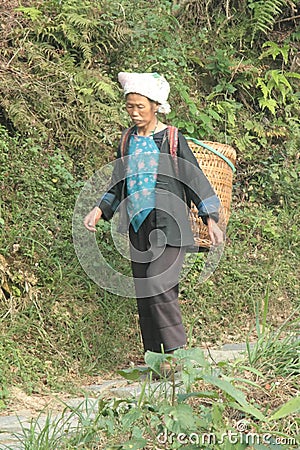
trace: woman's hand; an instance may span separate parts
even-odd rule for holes
[[[213,245],[219,245],[223,243],[224,241],[224,235],[223,231],[219,228],[218,224],[212,219],[211,218],[207,218],[207,222],[208,230],[209,237]]]
[[[100,219],[102,215],[102,210],[98,207],[94,207],[87,215],[84,220],[84,226],[90,231],[96,232],[96,225]]]

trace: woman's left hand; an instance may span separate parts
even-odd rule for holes
[[[207,218],[207,222],[208,230],[209,237],[212,243],[212,245],[219,245],[223,243],[224,241],[224,235],[223,231],[219,228],[218,224],[212,219],[211,218]]]

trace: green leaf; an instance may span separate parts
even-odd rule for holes
[[[205,124],[209,124],[211,122],[211,118],[206,114],[204,113],[200,113],[199,115],[199,119]]]
[[[300,411],[300,396],[293,398],[280,407],[277,411],[270,416],[269,421],[276,420],[280,419],[289,415],[297,412]]]
[[[240,369],[246,371],[248,371],[262,378],[264,378],[264,374],[260,371],[259,370],[249,366],[240,365],[239,368]]]
[[[164,406],[161,411],[164,415],[164,421],[167,429],[175,433],[187,432],[195,429],[196,425],[194,412],[192,408],[188,405],[181,403],[180,404],[173,406],[166,407]]]
[[[289,72],[285,74],[287,78],[288,77],[291,78],[295,78],[300,79],[300,74],[295,72]]]
[[[223,419],[223,415],[225,407],[224,404],[218,403],[219,402],[214,402],[212,406],[212,423],[213,423],[215,428],[220,429],[222,429],[225,425]]]
[[[120,370],[116,372],[127,380],[132,381],[136,381],[141,378],[139,377],[143,374],[150,371],[148,367],[144,367],[142,368],[133,368],[121,370]]]
[[[257,383],[251,380],[250,380],[243,378],[235,377],[235,382],[241,382],[245,384],[247,384],[254,387],[259,389],[260,387],[261,386]]]
[[[204,398],[217,399],[219,398],[219,394],[217,392],[213,391],[201,391],[197,392],[194,392],[186,394],[178,394],[177,398],[179,402],[182,402],[189,398],[193,397],[200,398]]]
[[[214,385],[230,396],[233,399],[241,406],[243,411],[257,418],[257,419],[265,421],[266,419],[264,415],[256,408],[249,404],[246,399],[245,394],[241,391],[233,386],[230,382],[221,379],[211,375],[203,374],[202,376],[203,380]]]
[[[274,61],[276,59],[278,55],[282,55],[285,64],[289,63],[288,62],[289,47],[286,43],[283,47],[279,47],[276,43],[271,41],[268,41],[263,44],[262,48],[269,47],[268,50],[264,51],[259,57],[259,59],[263,59],[263,58],[271,55]]]
[[[193,124],[187,124],[186,127],[187,132],[191,134],[194,132],[195,128]]]
[[[14,9],[17,11],[19,11],[25,13],[23,14],[27,16],[33,21],[34,21],[42,14],[40,10],[39,10],[34,7],[27,7],[21,6]]]
[[[206,368],[210,366],[210,364],[206,358],[203,351],[199,348],[194,348],[190,349],[179,349],[174,352],[174,356],[179,358],[182,361],[186,360],[188,362],[196,363],[198,366]]]
[[[278,106],[277,102],[273,99],[260,98],[259,100],[259,104],[262,109],[268,108],[270,112],[274,115],[276,114],[276,109]]]
[[[270,92],[268,87],[267,86],[261,78],[258,78],[257,85],[258,88],[259,86],[265,99],[267,99],[269,95],[269,91]]]
[[[280,84],[285,85],[288,89],[288,91],[292,91],[292,88],[288,80],[287,79],[284,75],[281,75],[279,80],[280,82]],[[282,88],[283,87],[280,87],[280,91]]]
[[[241,391],[237,389],[229,382],[208,374],[203,374],[202,376],[203,380],[217,387],[226,393],[240,404],[243,405],[247,405],[247,401],[244,393]]]
[[[127,430],[132,429],[133,424],[142,416],[142,411],[138,408],[133,408],[123,416],[122,419],[123,430]]]
[[[215,111],[211,109],[209,109],[208,112],[209,116],[210,116],[214,119],[219,121],[221,120],[221,116]]]
[[[145,448],[145,447],[147,444],[147,440],[143,439],[131,439],[123,444],[121,448],[123,449],[121,450],[137,450]]]
[[[285,64],[289,63],[288,62],[289,48],[289,47],[290,46],[286,45],[281,49],[281,53]]]
[[[157,373],[160,373],[160,367],[163,362],[172,360],[174,355],[159,353],[148,351],[147,351],[145,355],[145,361],[148,367]]]
[[[241,405],[237,403],[233,402],[232,402],[227,406],[230,406],[249,415],[251,415],[261,421],[266,422],[267,420],[266,416],[254,406],[247,403],[247,405]]]

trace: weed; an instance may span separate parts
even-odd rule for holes
[[[288,442],[289,448],[296,448],[298,437],[284,433],[280,426],[280,420],[288,417],[291,424],[295,419],[295,415],[300,409],[299,397],[291,398],[274,410],[266,411],[250,396],[254,389],[262,390],[263,375],[253,368],[252,373],[256,378],[256,382],[249,380],[250,369],[238,362],[233,364],[225,363],[212,366],[206,359],[201,349],[175,350],[172,355],[147,352],[145,359],[150,377],[141,382],[141,389],[138,398],[114,399],[107,400],[100,398],[93,400],[87,398],[75,408],[66,407],[62,414],[55,418],[48,415],[44,421],[39,418],[27,429],[23,429],[23,436],[18,437],[25,449],[68,448],[100,448],[138,449],[165,444],[171,449],[181,448],[182,443],[190,444],[188,448],[204,448],[225,449],[233,443],[233,437],[239,449],[246,449],[250,445],[256,445],[264,440],[264,444],[282,443],[278,448],[288,448],[283,444]],[[157,373],[162,362],[167,362],[174,368],[179,364],[182,370],[179,376],[167,378],[153,384],[151,380],[151,371]],[[136,368],[120,372],[127,380],[138,380],[145,372],[144,368]],[[230,371],[234,371],[234,376],[230,375]]]

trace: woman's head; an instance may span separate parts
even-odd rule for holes
[[[170,106],[167,100],[170,90],[169,84],[164,77],[156,73],[134,73],[120,72],[118,75],[118,79],[123,89],[127,100],[129,94],[138,94],[141,96],[145,97],[150,101],[152,101],[158,105],[157,112],[168,114],[171,110]]]
[[[135,93],[130,93],[126,95],[126,109],[130,117],[135,124],[138,128],[142,128],[155,121],[155,117],[158,111],[159,107],[159,103],[151,100],[145,96]]]

